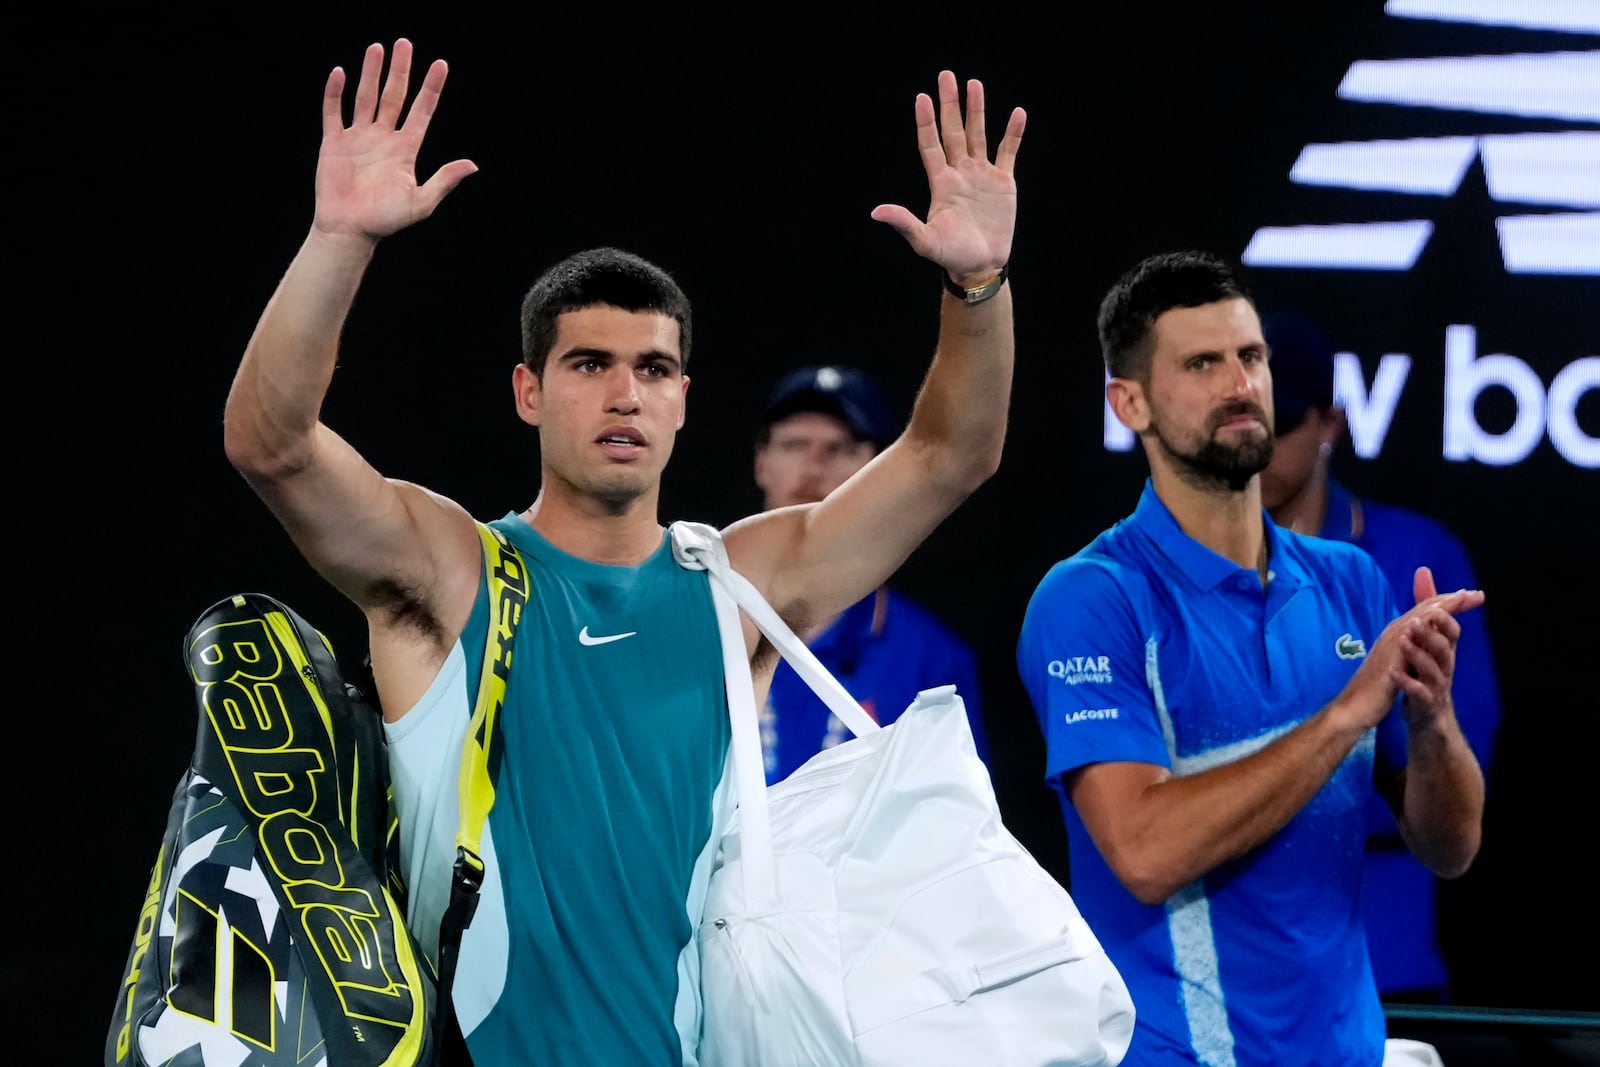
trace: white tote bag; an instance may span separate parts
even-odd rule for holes
[[[1066,1067],[1119,1064],[1130,1043],[1135,1010],[1124,982],[1067,893],[1003,826],[987,770],[977,756],[962,699],[951,685],[927,690],[890,726],[879,727],[773,611],[753,585],[731,569],[719,533],[709,526],[679,522],[671,527],[674,551],[683,566],[710,571],[723,646],[740,808],[721,839],[698,932],[704,1014],[700,1051],[702,1067]],[[739,616],[740,607],[856,737],[811,758],[782,782],[766,787],[757,731],[757,715]]]

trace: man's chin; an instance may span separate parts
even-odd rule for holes
[[[1179,463],[1197,483],[1224,488],[1234,492],[1240,492],[1247,488],[1251,481],[1270,464],[1273,443],[1268,439],[1263,446],[1236,448],[1208,447],[1191,456],[1175,456]]]
[[[596,480],[587,487],[587,494],[608,509],[617,512],[625,510],[648,493],[655,484],[654,479],[632,476],[619,478],[615,477]]]

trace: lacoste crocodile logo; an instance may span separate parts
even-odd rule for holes
[[[1363,641],[1354,637],[1347,632],[1336,640],[1336,652],[1340,658],[1349,660],[1362,658],[1366,656],[1367,650]]]

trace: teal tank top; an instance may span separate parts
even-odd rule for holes
[[[504,905],[507,945],[505,987],[468,1040],[479,1067],[504,1064],[665,1065],[692,1061],[699,1005],[697,965],[689,960],[709,858],[714,799],[723,777],[730,739],[723,666],[707,573],[685,570],[673,560],[669,538],[639,567],[598,564],[569,555],[553,546],[513,513],[492,523],[523,553],[530,570],[531,596],[516,636],[502,725],[503,755],[489,819]],[[489,615],[485,589],[462,636],[468,703],[475,699]]]

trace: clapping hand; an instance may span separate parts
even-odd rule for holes
[[[1413,729],[1450,713],[1455,651],[1461,628],[1454,616],[1483,604],[1485,594],[1480,590],[1462,590],[1441,594],[1436,591],[1430,569],[1420,567],[1414,577],[1415,606],[1392,621],[1379,636],[1344,692],[1356,698],[1367,725],[1374,725],[1390,709],[1397,694],[1405,695],[1404,713]]]
[[[1430,568],[1419,566],[1414,575],[1414,598],[1419,609],[1426,605],[1451,605],[1447,610],[1430,609],[1410,619],[1398,633],[1398,662],[1389,668],[1389,679],[1405,697],[1404,710],[1408,724],[1414,727],[1424,725],[1452,710],[1451,686],[1453,679],[1456,647],[1462,629],[1453,615],[1483,603],[1483,592],[1462,590],[1445,598],[1438,595]]]

